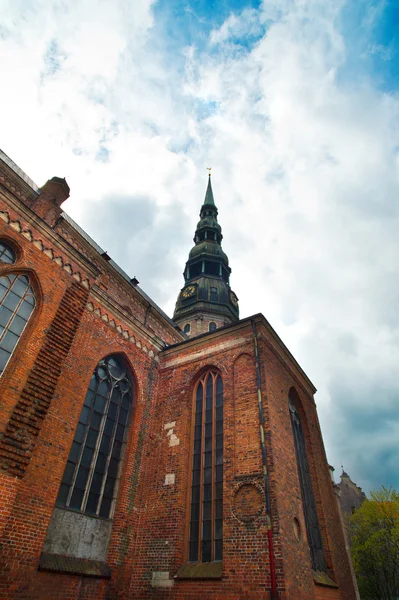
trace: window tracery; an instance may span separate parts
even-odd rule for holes
[[[2,374],[15,348],[35,306],[35,299],[34,292],[27,275],[8,274],[0,277],[0,375]]]
[[[132,385],[128,367],[121,356],[109,356],[99,362],[92,376],[81,413],[57,498],[57,506],[68,508],[90,515],[106,518],[112,517],[117,491],[121,459],[126,441],[126,434],[132,407]]]

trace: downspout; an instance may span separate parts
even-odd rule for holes
[[[262,455],[262,465],[265,497],[268,546],[270,574],[271,580],[270,600],[278,600],[275,563],[273,544],[273,539],[270,494],[269,477],[267,467],[267,452],[265,442],[265,437],[263,424],[264,420],[262,395],[258,345],[255,321],[251,320],[253,333],[256,365],[257,393],[258,400],[259,422],[260,440]]]

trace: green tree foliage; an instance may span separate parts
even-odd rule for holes
[[[359,509],[351,516],[350,523],[351,551],[358,582],[359,589],[362,600],[399,600],[399,493],[391,488],[383,488],[370,494],[371,499],[365,501]]]

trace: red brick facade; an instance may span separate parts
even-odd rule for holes
[[[0,273],[27,273],[34,287],[37,305],[1,377],[0,400],[0,598],[21,600],[216,599],[244,600],[270,598],[271,576],[258,404],[261,396],[270,499],[276,596],[282,600],[355,600],[356,593],[314,403],[314,387],[261,314],[188,341],[134,283],[129,282],[61,212],[59,202],[68,195],[64,180],[50,180],[41,194],[11,166],[0,159],[0,238],[18,252],[15,265],[0,263]],[[130,366],[134,384],[134,408],[121,470],[117,502],[104,566],[76,555],[68,561],[61,555],[43,558],[43,548],[66,463],[92,373],[102,357],[112,354],[124,354]],[[224,390],[223,562],[210,577],[209,568],[187,577],[182,568],[187,563],[193,429],[193,390],[199,376],[211,367],[222,375]],[[322,538],[326,572],[318,575],[312,572],[287,395],[294,386],[300,398],[308,460]],[[253,325],[259,346],[260,386],[258,391]]]

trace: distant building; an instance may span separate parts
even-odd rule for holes
[[[60,207],[70,194],[66,180],[54,177],[40,188],[4,154],[0,155],[0,600],[270,600],[353,600],[357,597],[338,506],[329,472],[314,400],[315,387],[263,315],[239,319],[237,297],[230,287],[230,266],[221,246],[222,238],[210,181],[184,275],[185,283],[179,294],[173,321]]]
[[[342,513],[350,516],[357,509],[361,506],[366,499],[366,495],[359,486],[351,480],[350,476],[343,470],[341,476],[341,481],[337,485],[340,491],[340,502]]]

